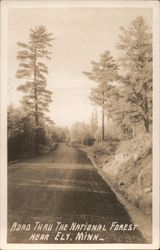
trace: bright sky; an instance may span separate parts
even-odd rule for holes
[[[9,32],[8,47],[9,45],[8,56],[8,102],[18,106],[19,101],[22,97],[21,93],[16,91],[17,86],[25,81],[14,78],[18,67],[16,56],[18,49],[16,42],[21,41],[28,42],[30,28],[36,25],[45,25],[48,31],[52,33],[55,38],[51,50],[53,53],[52,60],[47,62],[49,71],[48,80],[48,89],[54,92],[53,97],[54,101],[50,106],[50,116],[58,126],[70,126],[77,121],[82,121],[89,122],[91,113],[94,108],[90,103],[88,98],[91,88],[97,85],[93,82],[88,80],[86,76],[82,74],[82,71],[88,71],[91,69],[90,64],[91,60],[99,60],[99,55],[109,49],[114,57],[118,57],[118,53],[115,49],[115,44],[118,40],[119,26],[127,27],[137,16],[143,15],[147,23],[151,26],[152,22],[152,14],[151,9],[145,9],[141,8],[137,9],[111,8],[76,8],[24,9],[20,8],[9,10],[9,20],[8,24]]]

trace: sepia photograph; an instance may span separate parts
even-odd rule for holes
[[[154,76],[158,58],[155,54],[156,41],[155,36],[157,15],[156,8],[160,6],[158,1],[119,1],[93,1],[2,1],[2,15],[6,29],[2,46],[6,52],[5,59],[1,61],[5,82],[2,86],[2,117],[5,109],[6,114],[1,122],[1,132],[6,141],[1,147],[3,154],[1,165],[5,178],[1,177],[3,179],[5,194],[1,194],[1,200],[5,197],[6,203],[2,217],[1,230],[6,237],[4,249],[34,249],[53,247],[71,249],[87,249],[87,247],[97,249],[107,249],[112,243],[112,249],[122,245],[124,249],[152,249],[152,244],[158,242],[158,226],[154,226],[158,217],[158,207],[154,201],[159,183],[157,184],[158,173],[159,125],[159,85],[158,78],[159,72]]]

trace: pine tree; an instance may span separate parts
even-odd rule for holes
[[[137,17],[131,24],[127,30],[121,27],[122,33],[119,38],[119,42],[117,46],[118,49],[122,50],[123,53],[120,59],[121,65],[125,73],[122,83],[123,83],[123,87],[121,92],[125,100],[126,104],[121,110],[125,116],[128,116],[133,123],[138,123],[143,121],[146,132],[148,133],[150,129],[150,125],[152,120],[152,35],[149,27],[145,23],[143,17]]]
[[[18,90],[23,92],[24,94],[22,102],[24,106],[27,110],[29,115],[33,117],[35,122],[35,149],[36,155],[38,152],[38,129],[40,125],[40,119],[45,118],[45,112],[48,112],[48,107],[50,102],[52,102],[52,96],[51,98],[52,92],[46,89],[47,83],[46,79],[45,74],[48,74],[48,70],[46,65],[41,60],[51,59],[50,56],[51,52],[47,50],[48,47],[52,47],[51,42],[53,39],[51,33],[47,33],[47,31],[45,27],[41,25],[36,27],[30,31],[29,42],[28,44],[20,42],[17,43],[20,48],[17,54],[17,58],[19,62],[19,69],[17,70],[16,77],[19,79],[26,79],[25,83],[17,88]]]
[[[100,54],[100,61],[98,62],[92,61],[91,64],[93,65],[92,70],[91,72],[82,72],[87,75],[89,79],[90,79],[97,82],[98,86],[96,88],[92,88],[90,98],[91,101],[102,108],[102,131],[101,140],[104,141],[104,137],[105,133],[104,128],[104,120],[105,114],[108,115],[108,112],[107,107],[108,107],[110,103],[109,99],[110,97],[110,93],[113,87],[113,83],[118,77],[118,72],[117,74],[118,68],[117,64],[114,60],[109,51],[105,51],[101,56]]]

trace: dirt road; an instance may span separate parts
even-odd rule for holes
[[[87,157],[85,153],[64,144],[59,144],[57,150],[48,154],[12,164],[9,164],[8,171],[8,243],[89,243],[146,243],[137,228],[132,223],[130,218],[125,210],[109,187],[99,175]]]

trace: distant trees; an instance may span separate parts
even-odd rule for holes
[[[82,143],[86,145],[93,145],[93,144],[95,141],[94,137],[91,135],[90,126],[90,125],[84,122],[77,122],[76,124],[75,122],[71,128],[70,132],[71,136],[71,141],[77,143]]]
[[[111,55],[109,51],[105,51],[101,56],[100,54],[100,58],[99,62],[91,61],[92,67],[92,71],[90,72],[83,72],[84,74],[88,76],[88,78],[94,81],[98,84],[96,88],[92,88],[90,96],[90,100],[95,104],[101,107],[102,109],[102,132],[101,139],[103,142],[104,138],[104,121],[105,113],[107,113],[107,108],[109,104],[110,106],[109,100],[110,96],[110,92],[113,86],[112,83],[117,80],[118,76],[118,68],[117,64]]]
[[[17,43],[20,48],[17,55],[17,58],[19,62],[19,68],[17,71],[16,77],[19,79],[25,79],[25,83],[17,88],[18,90],[23,92],[24,94],[22,102],[24,107],[28,114],[30,116],[34,118],[35,130],[35,149],[36,155],[38,152],[38,133],[40,126],[40,120],[45,117],[45,112],[47,112],[49,104],[52,100],[51,96],[52,92],[46,89],[47,83],[46,79],[45,74],[48,74],[47,66],[41,61],[43,60],[50,59],[51,52],[48,51],[47,48],[52,46],[51,42],[53,39],[51,33],[48,33],[45,27],[41,25],[42,26],[38,26],[31,30],[28,44],[20,42]]]
[[[55,126],[52,131],[52,137],[53,141],[58,142],[66,143],[70,142],[71,138],[70,137],[70,133],[68,128],[66,127],[59,127]]]

